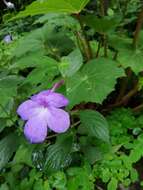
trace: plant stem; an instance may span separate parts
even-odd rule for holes
[[[117,98],[115,102],[117,103],[121,100],[124,95],[127,88],[128,82],[131,77],[132,73],[131,69],[128,69],[127,72],[127,77],[122,79],[120,89],[119,96],[118,94]]]
[[[80,121],[75,122],[72,126],[71,124],[71,128],[72,128],[78,125],[79,123],[80,125]]]
[[[87,38],[86,34],[84,30],[84,27],[79,14],[77,14],[75,15],[77,19],[79,22],[81,28],[81,32],[77,32],[79,38],[82,44],[86,57],[88,61],[91,59],[92,59],[92,52],[90,44]]]
[[[134,112],[138,112],[142,110],[143,108],[143,104],[141,104],[139,105],[134,108],[133,109]]]
[[[137,48],[137,45],[139,37],[139,33],[140,33],[143,22],[143,7],[142,5],[142,9],[138,17],[135,31],[133,41],[133,47],[136,48]]]
[[[107,3],[106,0],[101,0],[100,2],[101,16],[102,17],[104,17],[105,16],[107,11],[106,8],[106,3],[107,5],[108,7],[108,0],[107,1]],[[107,54],[109,53],[107,52],[108,50],[107,38],[106,34],[103,34],[103,39],[104,53],[104,57],[105,57],[109,56]]]
[[[112,108],[127,104],[127,103],[130,99],[131,97],[137,93],[138,89],[138,82],[131,91],[130,91],[118,102],[109,106],[109,108]]]
[[[97,190],[103,190],[100,186],[96,185]]]
[[[101,46],[101,41],[99,41],[98,44],[97,53],[96,51],[96,56],[94,57],[98,58]]]
[[[84,55],[84,52],[83,47],[81,43],[80,37],[78,33],[78,31],[77,31],[73,33],[75,35],[77,43],[77,45],[79,48],[82,54]]]
[[[107,15],[107,13],[109,5],[109,0],[101,0],[100,5],[101,12],[101,16]]]
[[[63,80],[58,81],[60,82],[55,83],[51,90],[53,92],[58,88],[59,88],[63,85],[65,81]]]
[[[127,92],[129,93],[125,95],[119,103],[119,105],[124,104],[122,103],[127,103],[131,97],[137,93],[138,89],[138,84],[136,85],[135,86],[130,92]]]
[[[108,49],[107,40],[107,36],[105,35],[103,35],[103,39],[104,47],[104,57],[108,57]]]
[[[115,60],[117,60],[118,52],[119,51],[115,51],[114,53],[113,60],[117,61]]]
[[[104,0],[100,0],[100,7],[101,17],[103,17],[105,12],[104,11]]]

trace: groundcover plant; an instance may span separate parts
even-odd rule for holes
[[[143,80],[143,0],[137,0],[34,0],[13,0],[9,1],[4,0],[0,2],[0,139],[0,190],[143,190]]]

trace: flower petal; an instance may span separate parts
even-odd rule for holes
[[[67,98],[61,94],[60,93],[56,93],[51,90],[47,90],[43,91],[31,97],[32,100],[40,104],[46,104],[46,106],[53,106],[58,108],[67,106],[69,102]]]
[[[62,133],[64,132],[69,128],[70,124],[70,118],[68,113],[61,109],[56,109],[58,108],[51,107],[49,110],[49,114],[47,122],[48,123],[48,127],[52,130],[57,133]]]
[[[24,133],[27,139],[32,143],[42,143],[45,139],[47,135],[47,124],[46,120],[42,117],[37,116],[39,117],[34,117],[27,121],[27,122],[24,128]]]
[[[50,106],[53,106],[58,108],[67,106],[69,103],[69,101],[66,97],[59,93],[58,93],[53,92],[49,94],[47,98]]]
[[[18,107],[17,111],[18,115],[20,115],[23,120],[27,120],[32,117],[36,115],[37,115],[39,110],[38,111],[39,106],[36,102],[29,100],[28,100],[24,102]]]

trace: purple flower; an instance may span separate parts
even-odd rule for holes
[[[11,43],[12,41],[12,36],[10,35],[6,35],[3,39],[5,43]]]
[[[17,112],[20,116],[21,116],[22,120],[27,121],[24,128],[24,133],[27,139],[32,143],[42,143],[45,139],[47,135],[48,129],[48,128],[57,133],[62,133],[66,131],[69,127],[70,125],[70,121],[69,114],[62,109],[59,109],[66,106],[67,106],[69,102],[67,98],[65,98],[62,94],[54,92],[53,93],[53,89],[51,90],[46,90],[39,93],[33,96],[28,100],[24,102],[18,107]]]

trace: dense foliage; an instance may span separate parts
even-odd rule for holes
[[[12,2],[14,7],[10,8],[6,1],[0,2],[1,9],[0,40],[0,156],[0,190],[86,190],[124,190],[125,188],[137,190],[143,188],[143,170],[142,166],[143,150],[143,118],[142,114],[143,102],[143,95],[142,91],[143,85],[143,2],[139,0],[43,0],[30,1],[18,0]],[[30,143],[25,136],[23,130],[26,123],[18,116],[17,111],[18,106],[35,94],[48,89],[53,89],[53,85],[61,83],[55,90],[69,100],[69,104],[65,107],[61,106],[61,110],[65,109],[70,116],[70,128],[64,133],[54,133],[49,126],[48,133],[46,139],[43,143]],[[42,124],[39,120],[38,126],[42,128]],[[57,119],[56,128],[60,126]]]

